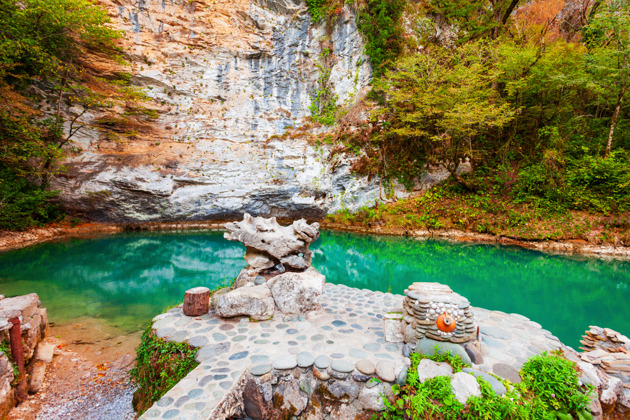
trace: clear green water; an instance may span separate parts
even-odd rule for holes
[[[474,306],[522,314],[538,322],[567,344],[576,347],[583,332],[590,324],[608,327],[630,335],[630,262],[567,258],[516,248],[474,244],[455,244],[438,241],[324,232],[314,246],[314,266],[327,276],[327,281],[360,288],[401,293],[413,281],[434,281],[447,284],[455,291],[467,297]],[[48,243],[0,254],[0,292],[9,296],[37,291],[52,321],[66,325],[79,317],[99,318],[127,333],[144,328],[151,318],[165,309],[182,301],[185,289],[203,284],[212,288],[234,277],[245,264],[243,258],[244,249],[240,244],[224,240],[221,232],[139,233]]]

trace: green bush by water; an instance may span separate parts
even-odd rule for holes
[[[0,170],[0,230],[20,230],[35,226],[39,226],[57,220],[62,216],[62,212],[56,204],[51,201],[58,195],[58,191],[48,191],[36,185],[24,177],[18,175],[10,170]]]
[[[445,376],[433,378],[422,383],[419,382],[417,368],[423,358],[450,363],[456,373],[467,365],[459,357],[448,354],[431,356],[412,354],[406,383],[401,387],[397,385],[391,386],[395,398],[391,401],[384,397],[385,411],[379,415],[385,420],[420,419],[470,420],[479,419],[497,420],[508,419],[538,420],[571,419],[592,419],[591,415],[587,408],[592,387],[579,387],[578,376],[573,363],[563,357],[561,352],[545,353],[528,359],[520,373],[523,381],[517,385],[503,380],[508,390],[504,396],[498,396],[487,381],[481,378],[477,378],[482,395],[469,398],[466,407],[456,400],[452,391],[450,378]]]
[[[154,336],[151,323],[143,334],[140,345],[137,351],[136,365],[131,372],[131,376],[138,385],[138,389],[134,394],[133,401],[134,409],[140,415],[145,411],[198,365],[194,358],[197,350],[186,343],[178,343],[170,342]]]

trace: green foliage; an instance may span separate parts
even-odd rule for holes
[[[439,352],[439,347],[436,345],[434,349],[434,354],[429,356],[430,355],[423,355],[416,353],[411,354],[412,363],[415,359],[416,366],[422,359],[427,359],[432,360],[436,362],[447,363],[452,367],[454,373],[461,372],[463,368],[471,367],[463,361],[460,356],[454,355],[448,352],[441,354]]]
[[[318,85],[318,89],[312,98],[311,104],[309,108],[313,120],[328,126],[334,125],[337,119],[338,109],[337,103],[338,97],[332,91],[329,82],[331,69],[327,62],[332,52],[324,47],[320,56],[320,62],[317,66],[319,72]]]
[[[11,364],[13,372],[14,378],[12,385],[14,385],[17,383],[17,379],[19,374],[18,366],[17,365],[13,359],[10,349],[10,344],[9,340],[3,340],[0,344],[0,352],[5,354],[9,360]]]
[[[84,48],[114,50],[112,42],[120,33],[105,26],[110,20],[105,10],[86,0],[28,0],[24,1],[8,0],[2,2],[0,10],[0,67],[11,68],[13,73],[34,76],[61,77],[63,72],[74,66],[73,62],[78,59]]]
[[[558,209],[586,209],[598,212],[625,212],[630,211],[630,161],[628,153],[620,151],[614,152],[606,157],[586,155],[576,158],[561,158],[557,151],[550,150],[546,152],[542,161],[525,168],[521,171],[514,189],[516,202],[535,202]]]
[[[391,169],[383,165],[385,174],[407,172],[410,177],[425,164],[443,164],[454,176],[461,162],[473,157],[477,139],[490,130],[499,129],[509,123],[515,114],[509,103],[504,102],[492,84],[497,72],[493,64],[489,48],[480,42],[467,44],[456,49],[448,50],[441,48],[403,58],[397,61],[393,69],[386,72],[385,76],[374,84],[374,89],[382,92],[385,104],[374,113],[374,122],[381,129],[373,139],[376,145],[397,157],[390,160]]]
[[[47,191],[50,177],[60,171],[58,163],[63,154],[63,149],[81,126],[75,121],[70,121],[68,134],[64,132],[65,123],[61,109],[64,104],[82,105],[85,113],[89,107],[102,106],[102,99],[89,88],[83,85],[84,71],[80,64],[87,49],[115,57],[118,51],[113,42],[121,34],[106,26],[110,20],[105,10],[87,0],[5,0],[0,5],[0,96],[4,98],[0,105],[0,229],[22,229],[54,220],[58,217],[57,209],[50,202],[57,192]],[[33,103],[41,102],[43,98],[26,98],[24,92],[35,80],[47,82],[53,88],[47,92],[56,99],[45,98],[50,105],[47,117],[33,108]]]
[[[194,358],[197,350],[186,343],[180,343],[170,342],[157,337],[153,333],[150,324],[142,335],[141,343],[137,350],[136,365],[131,372],[131,376],[138,385],[138,389],[134,395],[133,401],[136,412],[140,415],[198,365]]]
[[[57,205],[52,202],[52,199],[58,195],[58,191],[51,191],[43,190],[39,187],[27,179],[20,176],[8,169],[0,167],[0,230],[20,230],[34,226],[39,226],[48,222],[58,220],[62,215]]]
[[[365,53],[369,56],[374,72],[374,76],[378,77],[384,74],[387,66],[391,64],[404,50],[404,41],[401,20],[403,12],[407,3],[405,0],[366,0],[366,5],[359,15],[358,26],[359,29],[366,39]]]
[[[325,5],[329,2],[326,0],[305,0],[310,13],[314,22],[321,20],[325,15]]]
[[[589,395],[592,391],[592,387],[589,387],[585,395],[580,387],[575,364],[563,357],[561,352],[554,352],[550,354],[545,352],[531,358],[522,366],[521,373],[523,387],[536,395],[547,409],[570,413],[576,413],[588,407],[590,402]]]
[[[482,395],[469,398],[465,407],[455,399],[449,377],[436,377],[421,383],[418,379],[417,366],[423,357],[416,354],[411,354],[411,365],[408,371],[407,381],[403,387],[392,385],[393,401],[384,396],[385,410],[380,417],[388,420],[417,419],[458,419],[473,420],[477,419],[500,420],[506,419],[533,420],[554,420],[564,414],[578,414],[584,418],[592,418],[587,409],[592,386],[584,390],[578,385],[578,377],[573,363],[562,357],[560,353],[549,355],[545,353],[532,357],[523,367],[521,371],[523,382],[517,385],[504,381],[508,390],[504,396],[497,396],[490,384],[481,378],[477,378]],[[428,358],[441,362],[449,361],[460,367],[464,363],[457,357],[436,355]]]

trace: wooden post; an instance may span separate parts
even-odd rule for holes
[[[22,342],[20,321],[19,317],[15,317],[8,320],[12,325],[9,331],[11,352],[13,360],[16,364],[18,368],[18,373],[16,393],[15,397],[18,402],[23,402],[26,398],[26,374],[25,369],[23,347]]]
[[[209,289],[206,287],[196,287],[186,291],[183,306],[183,311],[186,316],[200,316],[209,312]]]

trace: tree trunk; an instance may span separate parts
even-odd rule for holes
[[[612,117],[611,124],[609,132],[605,155],[608,156],[611,151],[612,147],[612,142],[614,133],[621,107],[622,102],[622,98],[620,98],[617,104],[614,112]]]
[[[209,311],[209,289],[206,287],[196,287],[186,291],[184,300],[183,311],[186,316],[201,316]]]

